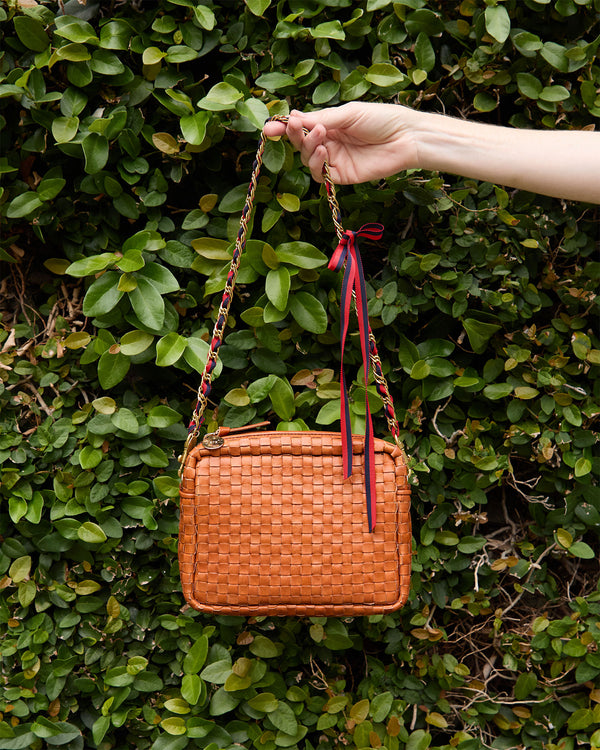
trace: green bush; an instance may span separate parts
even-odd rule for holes
[[[414,560],[411,599],[402,612],[384,617],[302,619],[207,617],[188,608],[182,600],[177,571],[177,464],[223,286],[260,128],[268,115],[356,100],[402,102],[418,108],[520,127],[593,128],[600,114],[597,20],[600,0],[435,3],[431,1],[267,0],[99,4],[11,2],[0,8],[0,127],[2,307],[0,338],[0,715],[0,750],[53,747],[183,749],[384,747],[388,750],[515,748],[566,750],[600,745],[600,592],[598,588],[600,353],[598,306],[598,209],[456,177],[418,171],[338,191],[346,227],[382,220],[387,229],[381,247],[363,245],[370,313],[414,471]],[[287,142],[269,142],[257,195],[258,209],[221,355],[223,369],[215,382],[207,424],[245,425],[258,416],[302,427],[337,429],[339,279],[325,267],[335,239],[326,204]],[[356,372],[351,392],[354,429],[363,427],[365,391]],[[379,399],[371,392],[378,435],[386,429]],[[348,371],[359,362],[358,347],[350,347]]]

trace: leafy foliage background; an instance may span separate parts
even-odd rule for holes
[[[267,115],[355,100],[396,101],[421,109],[520,127],[593,129],[600,114],[599,0],[479,2],[309,0],[125,3],[11,1],[0,6],[1,295],[0,410],[0,749],[21,748],[286,748],[529,748],[553,750],[600,746],[600,593],[598,589],[600,343],[598,337],[598,209],[455,177],[414,171],[382,182],[339,190],[346,227],[380,219],[386,226],[385,247],[364,246],[371,316],[414,467],[414,574],[410,602],[398,615],[340,620],[204,617],[183,605],[177,570],[177,464],[243,201],[259,128]],[[267,151],[257,214],[225,343],[210,424],[244,425],[260,415],[296,429],[334,424],[338,413],[338,279],[324,268],[334,237],[326,205],[287,142],[271,142]],[[360,430],[365,396],[357,374],[352,390],[354,427]],[[376,431],[386,433],[380,410]]]

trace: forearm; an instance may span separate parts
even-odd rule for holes
[[[421,113],[417,132],[418,166],[425,169],[453,173],[506,186],[573,200],[600,203],[600,134],[588,131],[543,131],[494,126],[466,121],[429,113]]]

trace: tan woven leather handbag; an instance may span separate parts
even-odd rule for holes
[[[327,166],[323,172],[339,244],[328,267],[344,270],[341,308],[342,354],[341,393],[342,397],[341,432],[295,431],[256,431],[265,423],[234,429],[223,427],[199,440],[212,378],[224,332],[253,203],[266,137],[261,136],[223,299],[216,323],[181,464],[179,563],[184,597],[192,607],[208,613],[247,615],[341,616],[392,612],[404,604],[408,596],[411,566],[410,496],[406,461],[398,440],[399,428],[367,316],[364,278],[356,241],[358,237],[379,238],[383,227],[371,223],[353,233],[342,228],[339,209]],[[344,342],[352,298],[356,303],[366,379],[370,368],[384,405],[389,429],[395,442],[374,438],[367,402],[366,436],[351,435],[347,397],[343,375]]]

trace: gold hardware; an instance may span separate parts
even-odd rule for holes
[[[223,438],[219,434],[218,430],[213,433],[207,433],[204,437],[202,441],[203,447],[209,450],[216,450],[220,448],[225,442]]]

